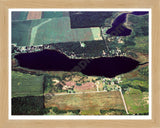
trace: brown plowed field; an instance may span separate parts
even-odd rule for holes
[[[80,109],[81,111],[86,110],[94,110],[94,111],[98,110],[102,110],[117,109],[124,110],[123,102],[121,98],[120,92],[118,91],[112,91],[110,92],[104,92],[88,93],[76,94],[60,95],[52,96],[52,98],[48,100],[46,96],[45,97],[45,106],[46,108],[51,107],[57,107],[62,110],[75,110]]]
[[[41,19],[42,12],[31,12],[29,11],[27,18],[27,20],[40,19]]]

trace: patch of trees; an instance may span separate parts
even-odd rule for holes
[[[108,110],[100,110],[100,112],[103,116],[104,115],[108,113],[114,113],[114,115],[127,115],[125,110],[115,109],[110,109]]]
[[[76,57],[94,57],[101,56],[102,54],[102,50],[106,50],[106,48],[105,44],[103,40],[98,40],[100,41],[83,41],[84,44],[85,42],[86,47],[82,47],[80,46],[80,42],[75,42],[59,43],[55,44],[55,47],[59,49],[61,50],[59,51],[61,51],[69,56],[73,55],[71,54],[76,54]]]
[[[139,70],[140,75],[142,75],[148,77],[149,73],[149,69],[147,65],[146,67],[144,67],[140,69]]]
[[[44,113],[44,100],[43,96],[28,96],[24,97],[20,97],[12,98],[12,115],[43,115]]]
[[[148,15],[140,16],[136,16],[132,15],[128,17],[128,19],[131,29],[132,27],[132,32],[130,36],[125,37],[123,40],[125,44],[122,46],[122,50],[123,50],[127,47],[128,49],[128,47],[136,50],[136,51],[138,50],[139,52],[143,52],[147,53],[148,49],[148,45],[144,45],[146,46],[144,47],[139,48],[139,45],[136,45],[137,43],[145,43],[140,40],[138,40],[138,42],[135,39],[135,38],[140,37],[140,38],[143,37],[147,37],[149,32],[149,23],[148,19],[149,21]]]
[[[72,115],[79,115],[80,110],[79,109],[77,110],[61,110],[56,107],[49,107],[51,108],[46,108],[45,110],[45,114],[50,115],[56,115],[67,114],[68,113]]]
[[[148,36],[149,26],[149,20],[148,15],[141,16],[137,16],[131,15],[133,16],[129,16],[128,21],[131,22],[131,27],[133,28],[134,32],[134,36]]]
[[[45,92],[44,90],[45,93],[51,92],[50,93],[60,92],[64,92],[64,91],[63,88],[62,90],[63,86],[62,84],[64,84],[60,82],[61,80],[62,79],[58,76],[52,76],[46,75],[44,78],[44,88]],[[54,79],[58,81],[59,81],[56,85],[55,81],[52,80]]]
[[[123,94],[126,90],[127,92],[127,90],[130,86],[131,88],[140,90],[141,92],[148,91],[148,87],[149,87],[148,81],[136,79],[133,79],[129,80],[123,80],[123,82],[119,83],[119,86],[121,86]]]
[[[104,25],[105,20],[111,17],[112,17],[112,15],[116,12],[106,12],[108,13],[104,12],[88,12],[84,11],[86,12],[70,12],[71,26],[71,28],[82,28],[95,27],[99,27],[103,25]]]

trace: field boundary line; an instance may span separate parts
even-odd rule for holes
[[[42,26],[42,25],[47,23],[51,21],[53,19],[49,19],[45,21],[32,28],[30,41],[30,45],[34,45],[32,44],[34,43],[37,32],[38,28]]]

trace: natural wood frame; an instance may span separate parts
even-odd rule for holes
[[[160,111],[160,90],[159,86],[160,82],[159,76],[160,77],[159,71],[160,71],[159,65],[160,61],[159,57],[160,53],[159,47],[160,35],[159,37],[160,31],[160,15],[159,17],[160,9],[160,0],[136,0],[132,1],[126,0],[117,0],[113,1],[107,0],[88,0],[90,1],[82,0],[68,0],[70,1],[64,0],[33,0],[35,1],[29,0],[0,0],[0,57],[0,87],[1,85],[0,92],[0,128],[8,128],[12,127],[21,128],[50,127],[74,127],[78,128],[85,127],[114,127],[123,128],[121,127],[152,128],[150,127],[156,128],[160,127],[160,117],[159,119]],[[8,8],[151,8],[152,10],[152,119],[150,120],[9,120],[8,117],[8,62],[8,44],[9,40],[8,35]]]

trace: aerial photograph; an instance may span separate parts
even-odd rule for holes
[[[11,13],[11,69],[11,115],[43,115],[47,116],[66,115],[80,115],[97,115],[101,116],[118,115],[128,115],[132,116],[145,115],[149,115],[149,59],[149,11],[95,11],[88,11],[84,10],[72,11],[67,10],[61,11],[22,11],[12,10]]]

